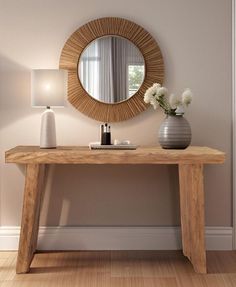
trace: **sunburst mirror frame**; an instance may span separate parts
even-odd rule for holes
[[[154,83],[158,83],[162,84],[164,79],[164,64],[161,51],[156,41],[145,29],[133,22],[122,18],[112,17],[107,17],[94,20],[89,22],[78,29],[69,37],[64,46],[61,53],[59,68],[68,70],[68,101],[78,110],[89,117],[102,122],[117,122],[127,120],[137,115],[146,109],[148,105],[144,103],[143,98],[146,89]],[[138,91],[131,97],[124,101],[112,104],[100,102],[89,95],[83,87],[78,75],[78,65],[80,57],[84,49],[93,41],[98,38],[109,35],[120,36],[127,39],[137,46],[143,56],[145,64],[145,74],[143,82]]]

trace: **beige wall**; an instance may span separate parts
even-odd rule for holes
[[[210,166],[205,168],[206,204],[206,225],[228,226],[232,225],[231,146],[231,0],[148,0],[144,1],[130,0],[113,1],[109,0],[49,0],[45,1],[27,0],[0,0],[0,122],[1,178],[0,225],[16,225],[20,223],[24,178],[24,167],[4,164],[4,151],[17,145],[37,145],[39,141],[40,109],[33,109],[30,105],[30,77],[29,70],[33,68],[58,68],[59,55],[64,43],[71,33],[81,25],[92,19],[105,16],[118,16],[132,20],[143,26],[157,39],[164,56],[166,71],[165,85],[172,92],[180,93],[185,87],[190,87],[195,94],[193,103],[186,115],[191,124],[193,133],[193,144],[213,146],[227,152],[227,162],[221,166]],[[43,209],[42,224],[53,225],[176,225],[179,221],[177,170],[175,166],[86,166],[62,166],[52,168],[49,173]],[[61,145],[86,145],[90,142],[98,139],[99,123],[86,117],[68,104],[66,108],[56,110],[58,142]],[[150,109],[133,119],[112,125],[113,138],[127,138],[138,144],[157,144],[157,132],[164,115],[161,112]]]

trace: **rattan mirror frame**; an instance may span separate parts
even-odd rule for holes
[[[59,67],[68,70],[68,101],[78,110],[89,117],[102,122],[117,122],[127,120],[137,115],[143,111],[148,107],[143,100],[143,96],[147,88],[151,86],[154,83],[158,83],[162,84],[164,79],[164,63],[161,51],[156,41],[145,29],[133,22],[122,18],[112,17],[107,17],[94,20],[89,22],[78,29],[69,37],[64,46],[61,53]],[[105,103],[98,101],[89,95],[83,87],[78,77],[78,65],[81,54],[88,44],[100,37],[106,36],[107,35],[114,35],[123,37],[129,40],[136,45],[143,55],[145,63],[145,75],[143,83],[137,92],[131,97],[125,101],[113,104]]]

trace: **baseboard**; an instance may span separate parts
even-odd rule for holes
[[[181,236],[179,227],[40,227],[38,242],[38,249],[41,250],[174,250],[181,249]],[[206,237],[206,246],[207,250],[232,250],[232,227],[206,227],[205,235]],[[2,226],[0,229],[0,250],[18,250],[18,245],[20,228],[16,226]]]

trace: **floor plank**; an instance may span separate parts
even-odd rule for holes
[[[181,251],[80,251],[75,252],[58,252],[40,253],[36,254],[32,264],[30,273],[17,275],[15,272],[17,252],[0,252],[0,287],[67,287],[72,286],[95,287],[182,287],[236,287],[236,251],[211,251],[207,252],[208,275],[200,275],[195,273],[191,264],[182,254]]]

